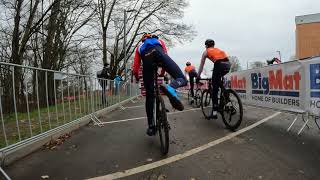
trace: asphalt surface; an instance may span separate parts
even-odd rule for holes
[[[47,175],[51,179],[60,179],[64,180],[94,178],[156,162],[204,145],[212,141],[228,136],[231,132],[226,129],[220,117],[216,120],[204,120],[201,110],[193,108],[187,105],[184,112],[174,112],[168,104],[170,112],[168,116],[171,127],[170,136],[170,147],[168,156],[162,156],[160,152],[160,144],[158,136],[149,137],[145,134],[147,123],[144,107],[144,98],[134,103],[126,104],[127,109],[114,111],[101,117],[103,121],[108,122],[122,120],[130,120],[110,123],[103,127],[99,127],[92,124],[81,128],[73,132],[71,138],[67,139],[65,143],[53,149],[41,149],[5,168],[5,170],[12,179],[41,179],[41,176]],[[147,180],[174,179],[185,179],[189,180],[200,179],[313,179],[320,179],[320,134],[313,122],[310,123],[310,129],[306,129],[300,136],[296,134],[302,124],[300,119],[290,132],[285,131],[295,116],[291,114],[282,113],[268,121],[240,135],[193,155],[159,167],[123,178],[124,179],[143,179]],[[239,129],[241,129],[253,124],[275,113],[276,111],[268,109],[245,106],[244,119]]]

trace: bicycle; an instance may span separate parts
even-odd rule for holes
[[[201,99],[202,91],[201,86],[204,84],[200,82],[198,83],[196,83],[196,87],[194,91],[195,91],[193,98],[191,95],[191,89],[189,89],[188,94],[188,102],[194,106],[192,107],[199,108],[201,104]]]
[[[156,132],[160,133],[159,134],[161,147],[161,151],[163,155],[166,155],[168,153],[169,147],[169,133],[170,127],[169,123],[167,119],[167,109],[166,109],[164,101],[160,93],[159,82],[158,84],[157,78],[158,80],[158,75],[157,71],[158,69],[158,65],[156,64],[154,64],[154,72],[155,72],[154,76],[155,82],[154,80],[155,86],[155,95],[154,114],[154,125],[156,128]]]
[[[218,111],[219,113],[222,117],[223,122],[228,129],[232,131],[235,131],[240,125],[242,121],[243,115],[243,108],[241,100],[237,93],[232,89],[226,89],[223,85],[223,77],[219,86],[220,90],[218,94],[218,104],[219,102]],[[201,79],[204,80],[208,80],[209,84],[208,89],[206,89],[202,92],[201,99],[201,108],[205,118],[210,119],[213,111],[212,104],[212,80],[210,79]],[[230,122],[235,120],[235,123]]]

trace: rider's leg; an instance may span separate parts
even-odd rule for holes
[[[223,85],[222,82],[222,77],[229,72],[230,68],[230,66],[229,62],[216,62],[214,66],[214,68],[212,74],[212,92],[213,110],[213,116],[216,116],[218,109],[218,95],[219,87]]]
[[[161,90],[167,95],[173,107],[181,111],[185,108],[179,99],[175,90],[176,89],[183,86],[187,85],[187,81],[181,70],[177,64],[166,54],[164,53],[163,49],[159,46],[154,48],[157,50],[154,52],[155,57],[158,62],[161,62],[162,66],[166,72],[167,72],[172,76],[174,80],[169,84],[171,85],[164,86],[160,86]]]
[[[162,63],[162,65],[165,71],[169,73],[174,80],[169,85],[175,89],[176,89],[187,85],[187,81],[183,73],[179,67],[168,55],[164,53],[163,49],[159,46],[157,47],[156,48],[156,52],[157,60]]]
[[[212,74],[212,98],[213,114],[211,115],[216,116],[217,116],[218,104],[218,97],[219,85],[218,85],[221,78],[221,75],[220,70],[217,66],[216,64],[215,64]]]
[[[147,115],[148,125],[147,134],[150,135],[154,135],[155,131],[153,116],[154,106],[155,99],[154,90],[154,77],[153,60],[148,58],[143,58],[143,77],[144,87],[146,91],[146,99],[145,106]]]
[[[189,78],[190,82],[190,88],[192,97],[194,97],[194,77],[193,76],[189,76],[190,80]]]

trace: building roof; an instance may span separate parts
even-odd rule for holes
[[[318,14],[313,14],[298,16],[297,15],[295,19],[296,25],[302,24],[315,23],[320,23],[320,13],[316,13]]]

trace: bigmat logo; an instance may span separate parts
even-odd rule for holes
[[[284,74],[281,68],[277,70],[270,70],[267,77],[263,77],[260,73],[252,73],[251,75],[252,89],[252,94],[270,95],[277,96],[282,96],[299,97],[300,86],[301,76],[299,72],[295,72],[292,74]]]
[[[237,92],[238,93],[246,93],[246,78],[244,77],[241,78],[236,75],[232,75],[230,78],[230,80],[226,80],[226,86],[227,88],[231,88]]]
[[[310,86],[311,92],[310,96],[313,98],[320,98],[320,64],[310,64]]]

